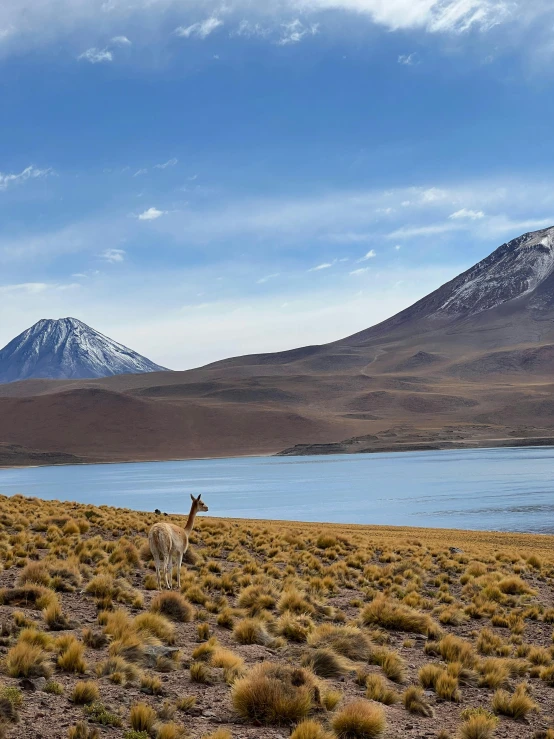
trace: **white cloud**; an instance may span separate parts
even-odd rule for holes
[[[373,249],[372,249],[368,251],[360,261],[365,261],[376,257],[376,251]]]
[[[223,25],[223,21],[216,17],[212,16],[200,22],[197,22],[187,27],[181,26],[175,29],[174,33],[178,36],[185,38],[196,37],[202,39],[206,38],[218,28]]]
[[[257,280],[257,284],[263,284],[267,282],[272,279],[276,278],[280,276],[280,273],[274,273],[267,275]]]
[[[266,38],[272,33],[271,29],[267,26],[263,26],[258,22],[254,22],[244,19],[239,22],[238,27],[232,30],[230,36],[243,36],[249,38],[255,37]]]
[[[475,220],[484,218],[485,215],[483,211],[479,210],[474,210],[463,208],[449,215],[449,219],[466,219]]]
[[[309,269],[308,272],[312,272],[319,271],[330,268],[331,267],[336,263],[336,260],[332,261],[334,262],[330,262],[322,263]]]
[[[167,211],[163,211],[158,209],[154,207],[152,207],[139,214],[138,218],[139,220],[148,221],[155,220],[159,218],[167,213]]]
[[[61,283],[28,282],[30,283],[25,283],[0,285],[0,294],[7,295],[16,295],[20,294],[27,295],[37,295],[45,292],[49,290],[54,290],[59,291],[70,290],[81,287],[78,283]]]
[[[540,35],[534,31],[544,29],[545,45],[551,44],[551,30],[554,11],[551,0],[268,0],[255,4],[249,0],[177,0],[3,0],[0,4],[0,33],[3,54],[19,51],[21,47],[34,48],[50,45],[55,46],[66,40],[86,35],[92,39],[112,36],[115,40],[128,37],[117,35],[122,27],[133,27],[141,43],[158,42],[164,35],[164,22],[177,15],[187,20],[176,30],[180,36],[205,38],[223,23],[219,16],[223,17],[235,36],[275,36],[283,39],[283,43],[294,43],[307,34],[313,33],[319,23],[326,34],[344,34],[345,22],[353,22],[362,31],[374,24],[390,31],[422,31],[432,34],[454,34],[461,36],[473,30],[486,32],[498,24],[508,24],[511,32],[504,34],[505,44],[517,44],[522,37],[541,45]],[[283,27],[297,21],[303,26],[289,31]]]
[[[166,168],[175,166],[178,162],[178,158],[173,158],[162,164],[158,164],[154,165],[155,170],[156,169],[166,169]]]
[[[307,26],[302,23],[299,19],[295,19],[295,20],[282,24],[282,29],[280,37],[276,43],[281,46],[286,45],[295,44],[301,41],[305,36],[318,34],[319,24],[315,23]]]
[[[111,51],[107,49],[98,49],[94,47],[89,49],[79,55],[78,59],[87,61],[92,64],[111,62],[113,61],[113,55]]]
[[[354,270],[349,273],[352,276],[358,276],[366,273],[369,272],[370,268],[368,267],[364,267],[366,268],[359,268]]]
[[[129,39],[129,38],[123,35],[119,35],[112,38],[110,42],[113,45],[124,46],[128,46],[132,45],[132,43]]]
[[[438,235],[459,229],[461,226],[451,223],[438,223],[419,226],[404,226],[388,234],[386,238],[394,239],[409,238],[421,236]]]
[[[101,258],[110,263],[119,263],[123,262],[125,258],[126,252],[125,250],[116,248],[109,248],[104,250],[101,254]]]
[[[145,174],[147,174],[148,170],[147,168],[140,168],[134,173],[133,177],[141,176]]]
[[[21,172],[16,174],[12,173],[8,174],[0,172],[0,191],[6,190],[11,185],[21,183],[27,180],[40,178],[52,174],[52,169],[40,169],[30,165]]]
[[[397,60],[399,64],[409,66],[414,66],[417,62],[417,52],[413,52],[406,55],[400,55]]]

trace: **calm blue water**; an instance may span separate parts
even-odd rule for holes
[[[142,510],[160,509],[169,513],[186,513],[190,505],[189,493],[202,493],[213,516],[395,525],[554,533],[554,448],[527,448],[305,457],[243,458],[170,462],[71,466],[0,470],[0,494],[11,495],[16,493],[43,498],[105,504]]]

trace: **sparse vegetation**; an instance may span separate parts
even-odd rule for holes
[[[448,532],[406,533],[326,526],[325,531],[306,525],[201,520],[193,533],[192,550],[181,572],[182,591],[149,592],[153,564],[145,537],[155,515],[77,505],[13,498],[0,498],[0,562],[2,569],[0,644],[3,650],[3,682],[0,686],[0,736],[15,734],[14,722],[42,711],[46,724],[71,710],[70,727],[60,732],[74,739],[92,739],[110,731],[128,739],[180,739],[187,730],[189,739],[232,739],[235,730],[209,728],[206,718],[221,719],[220,707],[232,705],[237,719],[263,736],[266,724],[297,739],[352,739],[402,735],[408,721],[416,735],[432,732],[441,739],[490,739],[496,730],[508,739],[520,739],[522,719],[533,739],[550,739],[549,708],[554,677],[552,588],[554,584],[554,552],[548,537]]]

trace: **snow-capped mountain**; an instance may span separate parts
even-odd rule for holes
[[[143,356],[103,335],[84,323],[74,318],[63,318],[58,320],[42,319],[8,343],[0,352],[0,382],[5,383],[33,378],[64,379],[95,378],[128,373],[138,374],[166,370]]]

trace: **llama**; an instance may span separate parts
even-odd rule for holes
[[[161,566],[163,570],[167,587],[172,590],[173,563],[177,563],[177,585],[180,589],[180,580],[182,560],[188,548],[190,534],[193,528],[195,518],[198,512],[208,512],[208,507],[201,499],[201,494],[196,498],[191,494],[192,504],[187,523],[184,529],[171,523],[155,523],[151,528],[148,536],[150,548],[155,562],[158,589],[162,590],[161,577]]]

